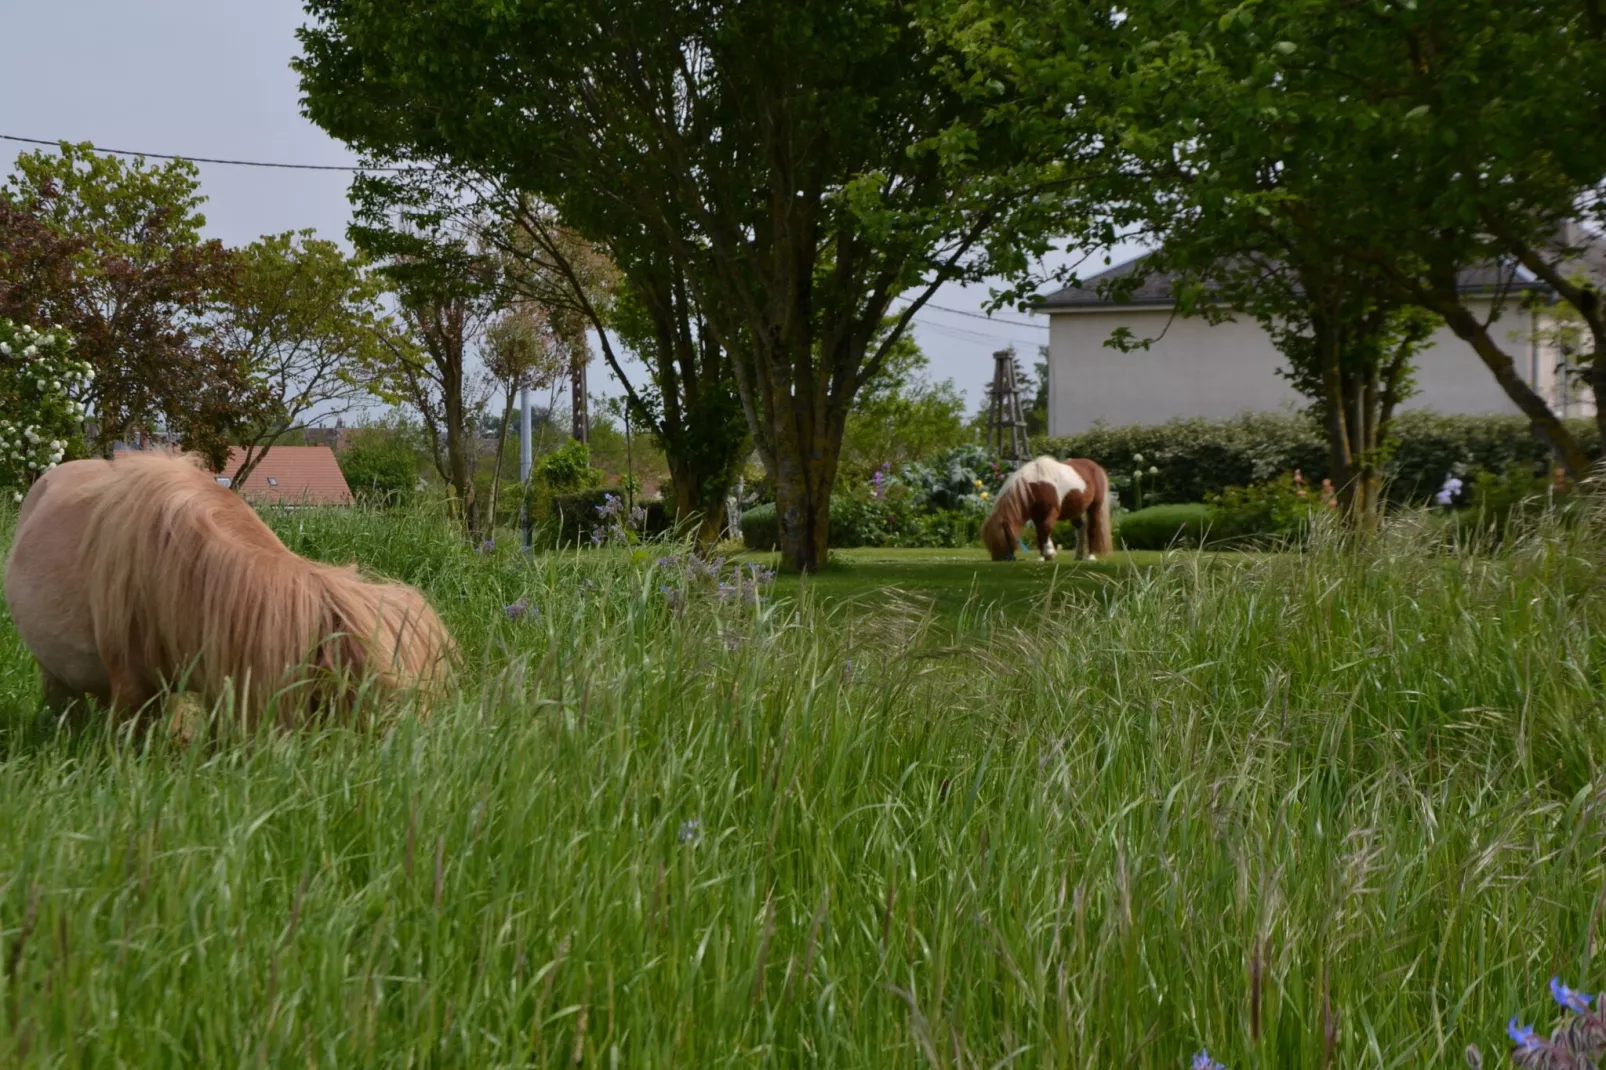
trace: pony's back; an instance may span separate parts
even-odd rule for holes
[[[314,709],[348,705],[361,678],[374,677],[387,687],[431,687],[444,667],[451,643],[436,614],[418,592],[398,584],[365,582],[353,570],[307,561],[290,552],[248,504],[184,458],[156,453],[120,454],[98,489],[82,545],[95,640],[112,678],[137,692],[184,683],[214,701],[232,692],[239,709],[251,718],[275,700],[282,721]]]

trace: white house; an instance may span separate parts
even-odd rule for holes
[[[1266,332],[1248,315],[1214,326],[1204,319],[1173,316],[1172,278],[1152,273],[1119,304],[1101,293],[1101,284],[1141,268],[1141,257],[1048,296],[1037,309],[1050,317],[1048,431],[1050,435],[1075,434],[1095,425],[1156,424],[1177,417],[1227,418],[1248,411],[1290,411],[1309,405],[1276,371],[1285,363]],[[1416,360],[1417,393],[1403,407],[1464,414],[1518,412],[1474,350],[1443,326]],[[1554,342],[1545,335],[1543,317],[1506,303],[1491,332],[1517,363],[1524,377],[1562,416],[1586,416],[1595,411],[1589,392],[1556,373],[1560,358]],[[1464,272],[1459,282],[1471,310],[1486,317],[1500,279],[1492,268]],[[1104,344],[1122,326],[1138,339],[1156,339],[1149,348],[1123,352]]]

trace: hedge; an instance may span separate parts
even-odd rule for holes
[[[1117,530],[1117,544],[1131,550],[1162,550],[1174,548],[1195,548],[1200,545],[1207,531],[1213,526],[1214,512],[1211,507],[1201,504],[1175,504],[1155,506],[1125,514]]]
[[[1249,414],[1228,420],[1178,419],[1156,426],[1096,427],[1078,435],[1039,439],[1033,444],[1035,453],[1093,458],[1108,470],[1126,505],[1132,504],[1132,473],[1142,469],[1145,504],[1200,502],[1233,486],[1249,486],[1298,468],[1313,488],[1329,475],[1326,443],[1320,428],[1307,416]],[[1448,415],[1410,410],[1396,417],[1393,433],[1395,448],[1386,469],[1389,499],[1396,504],[1426,502],[1437,492],[1448,472],[1544,470],[1551,463],[1549,447],[1532,435],[1525,417]],[[1592,420],[1571,420],[1568,427],[1588,452],[1595,452],[1599,440]],[[1150,465],[1160,469],[1157,475],[1146,474]]]
[[[831,503],[831,524],[828,541],[832,549],[887,546],[945,548],[968,546],[979,540],[982,516],[973,512],[949,510],[919,511],[905,503],[878,500],[862,501],[837,496]],[[764,551],[777,549],[779,544],[779,525],[774,503],[765,503],[743,512],[741,519],[742,540],[746,549]]]

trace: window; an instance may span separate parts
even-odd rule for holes
[[[276,478],[271,476],[267,478],[267,483],[271,486],[276,487],[279,485]]]

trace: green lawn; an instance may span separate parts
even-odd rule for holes
[[[332,728],[223,745],[57,731],[36,721],[33,669],[8,622],[0,621],[0,1056],[3,1065],[1104,1067],[1181,1068],[1200,1047],[1236,1068],[1456,1066],[1469,1042],[1499,1066],[1506,1019],[1554,1023],[1546,982],[1555,973],[1591,992],[1606,980],[1601,923],[1606,860],[1604,543],[1588,531],[1534,537],[1496,556],[1451,556],[1402,525],[1364,555],[1121,557],[1094,565],[991,564],[974,552],[850,552],[819,577],[779,580],[756,604],[656,559],[660,551],[474,555],[432,517],[351,512],[272,516],[298,553],[364,564],[421,585],[441,609],[466,655],[458,698],[425,724],[404,717],[379,733]],[[539,613],[515,622],[502,609],[522,597]]]

